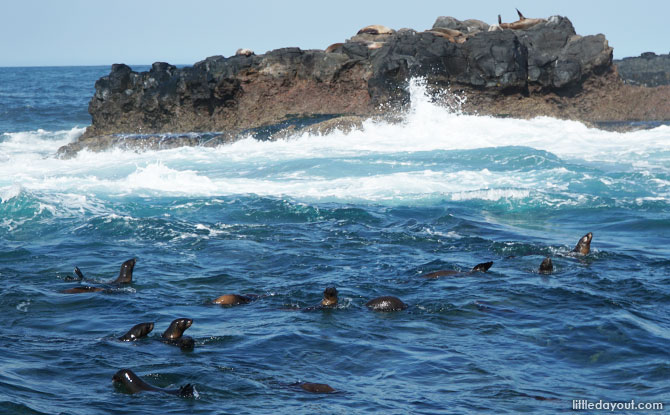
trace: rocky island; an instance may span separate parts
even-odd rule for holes
[[[438,96],[447,89],[468,97],[462,108],[465,113],[524,118],[543,115],[586,122],[670,119],[670,86],[644,87],[622,81],[612,58],[612,50],[603,34],[579,36],[569,19],[561,16],[528,19],[519,14],[519,21],[492,25],[478,20],[461,21],[451,17],[439,17],[431,29],[423,31],[408,29],[395,30],[379,25],[368,26],[346,41],[328,46],[325,50],[277,49],[260,56],[242,48],[232,57],[212,56],[189,67],[180,68],[166,63],[154,63],[149,71],[138,73],[125,64],[113,64],[110,74],[98,80],[89,107],[93,123],[78,140],[60,149],[58,154],[68,158],[84,148],[96,151],[120,144],[133,147],[158,148],[186,145],[218,145],[266,128],[270,138],[282,137],[301,127],[323,132],[333,128],[352,128],[368,117],[392,117],[402,113],[409,101],[408,82],[413,77],[423,77],[430,92]]]

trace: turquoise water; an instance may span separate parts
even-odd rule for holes
[[[666,126],[628,133],[611,133],[556,119],[513,120],[460,115],[430,103],[419,81],[411,84],[412,106],[402,124],[366,122],[363,131],[316,136],[300,136],[276,143],[249,139],[217,148],[185,148],[146,152],[116,150],[61,160],[53,156],[58,147],[77,138],[90,121],[86,109],[95,81],[110,68],[0,68],[0,308],[4,321],[0,346],[0,407],[9,414],[182,413],[557,413],[570,410],[573,399],[670,403],[670,128]],[[151,393],[129,395],[112,385],[112,374],[127,367],[155,386],[169,388],[194,383],[199,397],[190,399]],[[59,292],[79,284],[67,279],[77,265],[95,285],[115,279],[122,261],[137,257],[133,284],[98,293],[67,295]],[[172,320],[180,316],[195,320],[186,333],[196,340],[195,350],[186,352],[157,340]],[[365,302],[380,295],[396,295],[410,306],[405,312],[377,313],[366,309]],[[476,263],[495,261],[489,272],[427,280],[420,275],[442,269],[469,270]],[[154,321],[155,329],[146,339],[129,344],[115,340],[136,323]],[[251,304],[226,308],[210,304],[213,299],[228,292],[261,296]],[[341,301],[335,310],[300,311],[319,302],[326,286],[337,286]],[[339,392],[325,395],[310,394],[290,385],[297,382],[327,383]],[[594,234],[590,255],[576,256],[570,251],[587,231]],[[538,265],[548,255],[556,268],[550,276],[537,273]]]

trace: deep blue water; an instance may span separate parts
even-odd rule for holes
[[[82,154],[69,161],[53,157],[59,146],[77,138],[91,121],[86,111],[95,80],[109,72],[107,67],[0,68],[0,309],[4,325],[0,337],[0,412],[9,414],[208,413],[391,413],[395,414],[566,413],[575,399],[670,403],[670,126],[623,134],[589,129],[578,123],[544,118],[527,121],[458,115],[430,103],[418,82],[412,86],[413,105],[403,124],[367,123],[363,131],[319,137],[303,136],[277,142],[244,141],[217,148],[185,148],[140,153],[120,150]],[[163,388],[193,383],[200,396],[194,399],[148,393],[129,395],[112,385],[112,375],[121,368],[131,368],[147,382]],[[123,260],[138,258],[132,285],[96,293],[70,295],[59,292],[79,284],[66,279],[76,265],[97,285],[115,278]],[[157,340],[177,316],[195,320],[186,333],[196,340],[195,350],[187,353]],[[396,295],[410,306],[405,312],[371,312],[363,304],[380,295]],[[495,261],[489,272],[428,280],[422,274],[442,269],[466,270],[484,261]],[[115,340],[136,323],[155,321],[150,337],[130,344]],[[226,292],[261,296],[250,304],[225,308],[210,302]],[[331,310],[301,311],[319,302],[326,286],[338,287],[340,306]],[[304,381],[330,384],[338,393],[316,396],[289,385]],[[592,253],[582,256],[570,253],[580,237],[593,231]],[[538,274],[538,265],[549,255],[556,270],[550,275]]]

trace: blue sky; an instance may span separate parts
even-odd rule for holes
[[[405,27],[421,30],[429,29],[439,15],[453,16],[462,20],[473,17],[494,24],[499,13],[506,22],[517,20],[515,6],[527,17],[548,17],[555,14],[568,16],[580,35],[603,33],[614,48],[615,59],[647,52],[670,53],[670,26],[667,22],[670,11],[670,1],[647,1],[629,2],[574,0],[543,2],[528,0],[393,1],[345,0],[334,2],[302,1],[269,1],[157,0],[43,0],[0,0],[0,66],[97,65],[109,65],[113,63],[146,64],[161,61],[177,64],[191,64],[213,55],[231,56],[239,47],[250,48],[258,54],[281,47],[296,46],[305,49],[324,49],[330,44],[343,41],[356,33],[358,29],[370,24],[381,24],[397,29]]]

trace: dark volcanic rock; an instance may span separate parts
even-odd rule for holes
[[[165,142],[160,133],[226,132],[220,136],[231,137],[244,130],[280,123],[290,118],[328,116],[368,116],[403,107],[408,101],[407,82],[412,77],[425,77],[428,84],[436,88],[453,87],[492,97],[514,94],[527,95],[531,92],[568,94],[578,90],[587,78],[606,72],[611,67],[612,51],[603,35],[579,37],[567,18],[555,16],[526,30],[507,30],[487,31],[489,25],[475,20],[459,21],[453,18],[439,17],[434,26],[435,30],[421,33],[407,29],[382,35],[360,34],[328,51],[282,48],[260,55],[213,56],[188,67],[180,68],[164,63],[155,63],[149,72],[136,73],[124,64],[113,64],[110,74],[95,82],[96,91],[89,105],[92,123],[80,140],[58,151],[63,155],[70,155],[82,148],[100,149],[119,141],[109,138],[128,135],[157,137],[149,147]],[[186,136],[170,143],[191,143],[191,139]],[[450,29],[461,32],[455,37],[450,35]]]
[[[670,85],[670,54],[664,54],[658,55],[652,52],[647,52],[638,57],[628,57],[614,62],[622,79],[628,84],[635,85],[641,85],[649,87],[654,87],[662,85]]]

